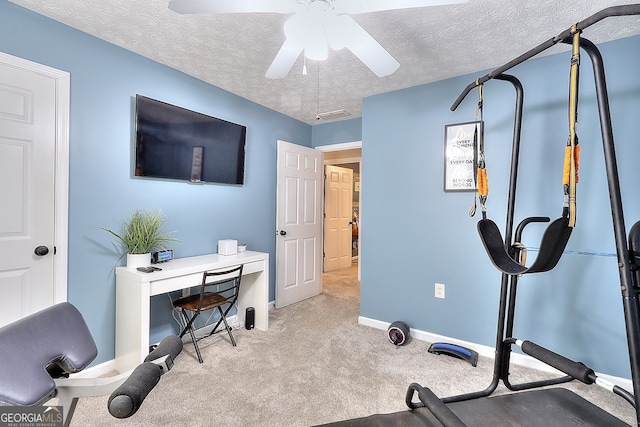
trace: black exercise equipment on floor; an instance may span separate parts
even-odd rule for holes
[[[460,346],[454,344],[446,343],[432,343],[428,350],[429,353],[438,354],[442,354],[447,355],[464,360],[468,362],[475,367],[477,364],[478,358],[478,354],[476,351]]]
[[[412,395],[417,388],[422,392],[422,399],[429,402],[429,406],[420,407],[410,410],[387,414],[379,414],[351,420],[325,424],[322,427],[414,427],[433,426],[462,427],[466,426],[483,427],[522,426],[557,427],[577,426],[586,427],[628,427],[628,425],[572,392],[561,388],[554,388],[546,390],[534,390],[523,392],[445,404],[426,388],[421,388],[415,383],[408,388]],[[432,401],[427,396],[430,392]],[[544,417],[537,416],[544,413]]]
[[[401,321],[396,321],[391,323],[387,330],[387,336],[390,342],[395,345],[403,345],[409,340],[410,336],[410,328],[405,322]]]
[[[626,233],[603,60],[596,45],[578,35],[586,28],[608,17],[640,15],[640,3],[607,8],[574,25],[565,31],[468,85],[450,108],[454,111],[471,90],[493,79],[508,81],[516,90],[517,99],[505,237],[503,241],[497,226],[485,224],[480,232],[485,244],[497,246],[488,248],[490,257],[496,254],[509,258],[492,262],[502,272],[495,351],[493,380],[487,389],[439,399],[431,390],[416,383],[410,384],[405,399],[410,410],[391,414],[380,414],[362,418],[332,423],[327,426],[519,426],[623,426],[627,424],[572,392],[558,387],[540,388],[576,380],[589,384],[596,384],[627,401],[635,409],[636,423],[640,426],[640,303],[637,298],[640,291],[640,220],[632,227],[628,237]],[[518,257],[511,245],[519,147],[520,121],[522,114],[523,85],[514,77],[504,72],[554,46],[559,43],[572,44],[572,83],[577,79],[576,49],[581,49],[588,54],[593,68],[597,103],[602,139],[620,282],[633,389],[631,393],[598,377],[592,369],[532,342],[513,337],[518,275],[525,273],[527,268],[516,262]],[[512,384],[509,379],[511,349],[515,344],[525,353],[563,372],[565,376],[521,384]],[[569,188],[567,211],[560,220],[551,224],[548,229],[555,241],[564,242],[559,253],[553,246],[550,255],[538,254],[549,258],[540,262],[547,267],[555,265],[561,254],[575,219],[575,189]],[[573,129],[570,136],[568,155],[565,159],[572,173],[577,171],[576,137]],[[524,220],[516,229],[515,242],[519,242],[524,227],[531,222],[549,222],[547,217],[532,217]],[[518,393],[492,395],[501,381],[510,390]],[[577,102],[577,92],[571,92],[569,109],[574,109]],[[569,185],[575,187],[577,175]]]
[[[172,368],[174,359],[182,351],[182,342],[177,336],[169,336],[162,340],[154,351],[147,356],[145,362],[132,371],[109,377],[92,378],[68,376],[86,368],[97,357],[97,348],[89,330],[80,312],[71,303],[63,302],[40,311],[0,328],[0,353],[2,361],[0,365],[0,405],[21,406],[32,406],[41,405],[53,398],[58,398],[58,406],[63,406],[64,425],[69,426],[79,398],[111,394],[108,403],[108,410],[115,418],[131,417],[139,408],[143,401],[158,382],[161,376]]]

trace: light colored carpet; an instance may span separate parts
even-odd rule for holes
[[[343,299],[346,299],[355,303],[359,304],[360,296],[360,283],[358,279],[358,265],[355,261],[350,268],[337,270],[323,274],[322,285],[324,294]]]
[[[482,390],[492,381],[493,360],[481,357],[476,368],[463,360],[428,353],[429,343],[413,340],[402,346],[394,346],[386,339],[386,332],[357,324],[359,305],[359,284],[353,268],[325,275],[322,295],[270,313],[269,331],[239,329],[234,334],[239,345],[233,348],[225,334],[199,341],[205,364],[199,365],[192,344],[186,344],[173,369],[163,376],[137,413],[129,419],[119,420],[109,414],[106,407],[108,396],[80,399],[71,426],[262,426],[293,427],[308,426],[374,414],[407,410],[404,399],[408,384],[417,382],[430,388],[440,397]],[[635,413],[632,406],[598,387],[572,383],[571,388],[626,422],[635,424]],[[513,368],[512,381],[539,379],[549,375],[523,368]],[[500,386],[498,393],[505,392],[504,386]]]

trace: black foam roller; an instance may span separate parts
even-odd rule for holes
[[[144,362],[150,362],[157,359],[167,355],[170,355],[173,361],[181,351],[183,347],[183,342],[178,336],[174,335],[169,335],[162,340],[158,345],[144,360]]]
[[[421,387],[418,391],[419,398],[440,422],[444,425],[452,427],[466,427],[462,420],[456,416],[454,412],[444,403],[428,388]]]
[[[126,418],[135,414],[146,397],[159,381],[161,374],[161,368],[156,364],[149,362],[145,362],[138,366],[131,374],[126,381],[117,388],[111,395],[108,401],[108,410],[115,418]]]
[[[586,384],[592,384],[595,380],[595,374],[593,370],[582,363],[576,362],[529,341],[523,341],[521,348],[525,353],[569,375],[574,378],[579,380]]]

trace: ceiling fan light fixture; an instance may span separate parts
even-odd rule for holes
[[[323,28],[315,23],[309,21],[308,17],[297,13],[284,23],[284,32],[287,40],[292,41],[304,47],[304,53],[307,58],[315,60],[325,60],[328,56],[328,46],[325,33]]]
[[[326,60],[328,57],[328,46],[327,39],[323,31],[321,32],[315,32],[308,37],[306,45],[305,44],[304,54],[308,59],[317,60]]]
[[[336,50],[340,50],[346,47],[346,41],[349,37],[348,32],[348,27],[345,28],[345,20],[347,17],[343,15],[332,16],[332,19],[328,20],[325,25],[325,31],[328,42],[331,49]]]
[[[308,58],[314,60],[327,60],[329,47],[325,30],[325,22],[327,18],[326,11],[316,9],[302,10],[285,22],[284,31],[287,39],[291,38],[300,42],[304,47],[304,55]]]
[[[394,73],[400,66],[399,62],[366,31],[348,15],[354,14],[459,3],[464,3],[469,0],[303,0],[169,0],[169,9],[181,14],[214,13],[294,13],[292,17],[284,23],[286,39],[264,76],[270,79],[277,79],[285,77],[301,54],[310,59],[322,60],[328,57],[328,46],[337,51],[346,47],[365,65],[380,78]],[[312,29],[314,36],[309,36],[308,29]]]

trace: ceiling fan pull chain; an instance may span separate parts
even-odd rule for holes
[[[317,91],[316,112],[316,120],[320,120],[320,110],[319,106],[320,98],[320,64],[321,63],[317,62]]]

